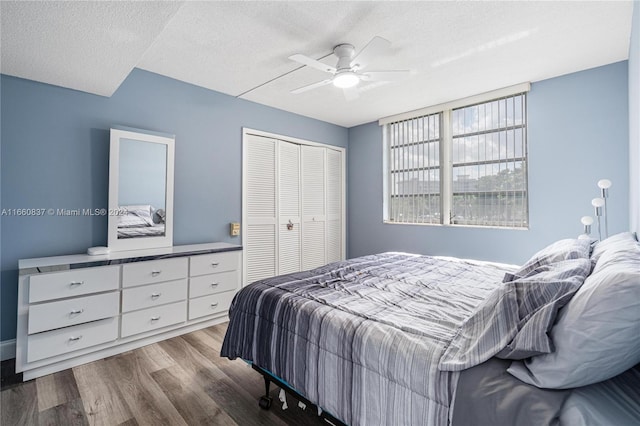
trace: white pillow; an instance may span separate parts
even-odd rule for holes
[[[640,246],[633,233],[629,232],[624,232],[612,236],[596,244],[591,255],[591,259],[594,264],[594,272],[611,263],[619,262],[628,254],[632,256],[638,250]]]
[[[560,310],[557,323],[551,331],[551,338],[555,346],[555,352],[533,357],[523,362],[514,362],[508,370],[511,374],[523,381],[541,388],[555,388],[562,389],[582,386],[602,381],[611,378],[640,363],[640,246],[637,242],[635,249],[620,253],[619,261],[610,260],[592,273],[566,306]]]

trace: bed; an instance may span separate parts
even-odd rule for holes
[[[402,253],[383,253],[334,263],[312,270],[262,280],[245,287],[236,295],[230,310],[230,322],[220,355],[245,360],[266,377],[267,388],[270,380],[314,405],[333,422],[354,425],[589,424],[593,410],[616,424],[633,419],[640,423],[640,386],[634,366],[640,362],[640,245],[632,233],[622,233],[594,245],[589,240],[561,240],[541,250],[522,266]],[[594,406],[601,393],[617,396],[624,393],[626,403],[611,411]]]
[[[144,237],[162,236],[165,234],[164,209],[156,209],[150,205],[128,205],[126,206],[120,206],[119,211],[121,213],[118,218],[117,237],[121,239]]]

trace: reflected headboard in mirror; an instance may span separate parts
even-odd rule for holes
[[[174,174],[174,148],[175,136],[167,134],[123,127],[110,128],[108,246],[111,251],[119,251],[152,248],[169,247],[173,245],[173,196]]]

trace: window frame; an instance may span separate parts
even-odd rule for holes
[[[379,124],[383,129],[383,223],[390,224],[444,226],[528,230],[530,225],[529,216],[529,180],[528,176],[529,166],[528,133],[528,93],[530,89],[530,83],[521,84],[466,98],[380,119]],[[453,186],[453,114],[455,110],[501,100],[501,99],[523,95],[523,126],[519,126],[523,131],[523,151],[520,159],[524,166],[524,201],[525,205],[522,211],[524,215],[524,222],[523,226],[491,224],[455,223],[452,216],[454,195]],[[390,162],[391,152],[391,140],[390,129],[393,124],[440,113],[439,146],[440,189],[438,195],[440,199],[440,218],[439,223],[414,221],[408,222],[402,222],[391,220],[392,178],[392,171]],[[503,131],[507,131],[510,126],[506,126],[487,131],[489,133],[499,133]],[[506,160],[513,161],[513,157]]]

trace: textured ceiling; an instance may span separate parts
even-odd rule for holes
[[[632,1],[475,2],[229,2],[5,2],[0,3],[2,17],[0,70],[4,73],[110,97],[134,66],[234,96],[348,127],[368,122],[387,116],[444,102],[527,81],[535,81],[628,59]],[[298,52],[318,59],[330,54],[335,44],[352,43],[358,51],[376,35],[392,41],[392,51],[371,61],[367,70],[410,69],[416,72],[403,82],[360,84],[360,98],[347,102],[340,90],[330,85],[297,95],[290,94],[290,90],[327,78],[328,74],[300,65],[286,58]],[[335,57],[331,56],[322,61],[335,66]]]
[[[163,2],[85,2],[75,1],[61,2],[1,1],[0,6],[0,50],[1,56],[0,69],[1,73],[110,97],[140,60],[144,53],[160,34],[173,15],[180,9],[181,3]]]

